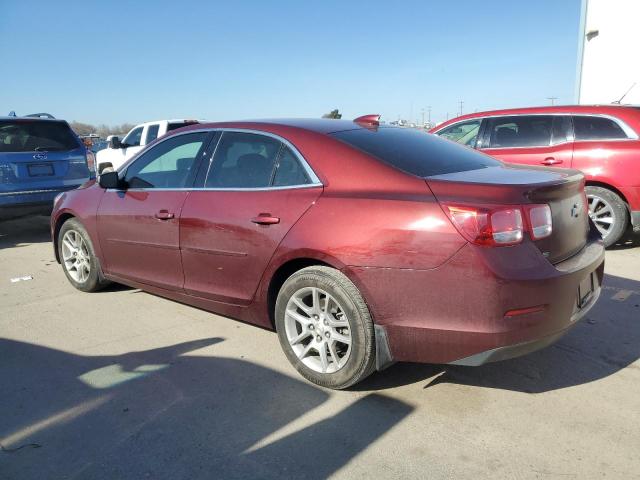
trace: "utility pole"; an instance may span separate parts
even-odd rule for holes
[[[432,107],[430,106],[427,107],[428,115],[428,122],[430,126],[431,124],[431,111]]]
[[[421,109],[422,121],[422,126],[424,126],[425,122],[424,123],[425,117],[425,109],[423,108]]]
[[[552,96],[551,97],[547,97],[548,101],[549,99],[551,103],[551,106],[553,106],[556,99],[557,101],[558,97]]]
[[[460,100],[462,101],[459,101],[459,107],[460,105],[459,113],[460,117],[463,113],[463,105],[464,101]]]

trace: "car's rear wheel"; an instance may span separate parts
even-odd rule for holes
[[[623,200],[614,192],[603,187],[587,186],[585,189],[588,201],[589,216],[602,236],[606,248],[619,241],[624,234],[629,224],[629,216],[627,208]]]
[[[98,258],[95,255],[91,240],[86,230],[77,219],[73,218],[66,221],[60,229],[58,236],[58,254],[66,276],[72,285],[79,290],[87,292],[91,292],[100,290],[110,283],[103,277]]]
[[[276,327],[281,345],[288,359],[301,375],[313,383],[327,388],[342,389],[351,386],[367,377],[375,368],[375,343],[373,322],[365,302],[357,288],[344,274],[332,268],[321,266],[303,268],[289,277],[280,290],[276,303],[275,312]]]

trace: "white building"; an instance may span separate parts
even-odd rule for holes
[[[579,43],[576,94],[576,101],[581,104],[607,104],[618,100],[627,92],[621,104],[640,104],[640,61],[638,57],[640,50],[640,0],[582,0],[582,11]]]

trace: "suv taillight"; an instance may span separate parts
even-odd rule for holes
[[[443,204],[445,210],[460,233],[469,241],[475,244],[489,246],[505,246],[519,244],[522,240],[526,230],[534,241],[551,235],[552,228],[550,207],[545,205],[482,206],[480,207],[465,205]]]

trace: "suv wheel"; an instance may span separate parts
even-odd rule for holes
[[[73,218],[66,221],[60,229],[58,236],[58,252],[65,274],[72,285],[81,291],[90,292],[100,290],[111,282],[104,279],[98,259],[95,255],[92,243],[86,230],[77,219]]]
[[[592,186],[587,186],[585,189],[588,201],[589,216],[594,223],[601,234],[606,248],[618,242],[625,232],[629,222],[629,216],[627,208],[623,200],[615,193],[605,188]]]
[[[283,285],[278,295],[275,311],[276,327],[281,345],[287,358],[303,377],[318,385],[335,389],[346,388],[366,378],[375,368],[375,344],[373,323],[367,307],[357,288],[344,274],[332,268],[322,266],[306,267],[293,274]]]

